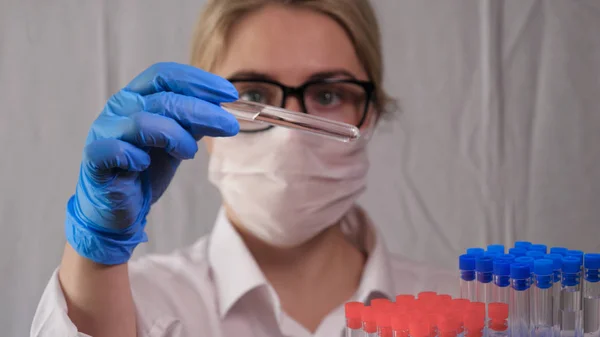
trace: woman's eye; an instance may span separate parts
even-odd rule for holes
[[[316,97],[316,101],[321,105],[325,106],[330,105],[334,105],[338,103],[339,103],[340,97],[335,92],[329,91],[324,91],[319,93],[318,93]]]
[[[261,92],[255,91],[246,91],[240,95],[240,99],[255,102],[262,103],[266,103],[266,98]]]

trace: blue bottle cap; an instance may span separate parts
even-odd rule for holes
[[[485,257],[492,257],[490,258],[494,259],[501,255],[499,252],[487,251],[484,254]]]
[[[465,254],[459,256],[459,269],[462,270],[474,271],[476,268],[476,257],[471,255]]]
[[[477,258],[476,263],[476,271],[478,272],[489,273],[493,272],[493,258],[488,256],[483,256],[485,257],[481,257]]]
[[[568,250],[568,249],[564,247],[553,247],[550,249],[550,253],[553,254],[559,254],[565,257]]]
[[[542,252],[544,254],[548,253],[547,252],[547,246],[543,244],[532,244],[529,249],[530,250]]]
[[[474,247],[473,248],[469,248],[466,250],[466,254],[468,255],[479,256],[483,256],[485,252],[486,251],[482,248]]]
[[[583,264],[583,260],[584,252],[580,250],[568,250],[566,256],[569,257],[575,257],[579,259],[580,266],[581,265]]]
[[[581,264],[579,263],[579,259],[576,257],[571,256],[567,256],[562,259],[562,270],[563,274],[572,274],[579,273],[581,269]]]
[[[493,274],[499,276],[509,276],[510,274],[510,268],[511,264],[509,261],[498,259],[497,259],[493,261]]]
[[[527,250],[522,248],[510,248],[509,250],[509,254],[516,256],[514,257],[519,257],[527,255],[526,254]]]
[[[527,250],[531,247],[532,243],[528,241],[516,241],[514,245],[515,248],[519,248]]]
[[[520,263],[514,263],[510,265],[510,278],[513,279],[527,279],[531,277],[531,273],[530,268],[528,264]]]
[[[530,272],[533,272],[534,264],[534,259],[531,257],[526,256],[522,257],[519,257],[515,259],[515,263],[520,263],[528,265],[530,269]]]
[[[516,258],[517,257],[511,254],[504,254],[496,257],[496,259],[509,262],[510,263],[514,262],[514,261]]]
[[[501,254],[503,254],[505,253],[505,249],[504,245],[498,244],[492,244],[487,246],[487,251],[490,252],[497,252]]]
[[[589,253],[584,255],[585,275],[585,280],[592,283],[596,283],[600,282],[600,254],[594,253]]]
[[[560,270],[562,267],[562,260],[563,256],[559,254],[555,253],[551,254],[546,254],[544,257],[544,259],[548,259],[553,261],[553,269],[556,270]]]
[[[584,255],[584,267],[587,269],[591,269],[595,270],[596,269],[600,269],[600,254],[596,253],[589,253]]]
[[[540,259],[534,261],[534,274],[537,275],[552,275],[553,273],[553,268],[554,264],[552,260],[546,259]]]
[[[535,260],[541,259],[544,257],[545,253],[540,252],[542,251],[531,250],[526,253],[526,256],[531,257]]]

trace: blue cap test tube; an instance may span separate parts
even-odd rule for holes
[[[477,247],[473,247],[471,248],[467,248],[466,250],[466,254],[469,255],[475,256],[477,257],[482,256],[485,254],[485,250],[482,248]]]
[[[510,298],[510,266],[512,262],[511,261],[498,258],[493,261],[493,269],[494,285],[492,295],[493,302],[509,304]]]
[[[584,316],[583,320],[584,326],[584,332],[585,336],[600,336],[600,254],[590,253],[584,255],[584,271],[585,273],[583,287],[583,312]]]
[[[508,253],[517,257],[525,256],[527,252],[527,250],[522,248],[510,248]]]
[[[529,249],[531,251],[538,251],[544,253],[542,254],[547,254],[547,246],[543,244],[532,244]]]
[[[545,254],[544,259],[552,260],[553,262],[553,268],[554,278],[553,282],[556,284],[560,284],[561,276],[562,261],[563,257],[562,255],[556,253],[553,253],[549,254]]]
[[[520,263],[527,264],[529,268],[530,272],[530,280],[532,283],[533,279],[534,260],[533,258],[528,256],[523,256],[525,257],[520,257],[515,259],[515,263]]]
[[[544,255],[544,259],[553,260],[553,275],[552,298],[553,322],[554,331],[557,335],[560,331],[560,323],[559,316],[561,284],[562,255],[554,253]]]
[[[564,247],[553,247],[551,248],[550,249],[550,253],[553,254],[559,254],[565,257],[568,250],[568,249]]]
[[[490,258],[494,259],[502,255],[501,253],[494,251],[486,251],[483,256],[488,257],[492,257]]]
[[[529,250],[532,244],[531,242],[527,241],[517,241],[514,243],[514,247],[517,248],[519,248],[527,250]]]
[[[583,266],[583,262],[584,252],[580,250],[567,250],[566,255],[566,256],[575,257],[579,260],[580,267],[581,266]]]
[[[479,302],[485,303],[486,307],[486,321],[487,319],[487,304],[492,303],[493,275],[493,263],[494,259],[489,256],[485,256],[477,258],[476,263],[476,276],[477,280],[476,289],[476,301]]]
[[[530,320],[530,297],[529,293],[531,277],[532,272],[529,265],[524,263],[514,263],[510,265],[511,293],[509,304],[509,314],[510,336],[529,336],[530,334],[529,326]]]
[[[535,281],[532,287],[532,297],[530,321],[531,336],[542,337],[553,337],[552,297],[553,273],[554,264],[552,260],[544,259],[539,259],[534,261],[534,269]]]
[[[543,259],[546,254],[538,250],[531,250],[526,253],[526,256],[531,257],[535,260],[542,259]]]
[[[511,254],[503,254],[498,256],[497,255],[496,259],[509,262],[509,263],[513,263],[516,258],[517,257]]]
[[[505,249],[504,245],[498,244],[491,244],[487,246],[487,251],[490,252],[498,252],[499,254],[503,254],[505,253]]]
[[[476,268],[476,257],[468,254],[464,254],[459,257],[460,283],[460,298],[467,299],[472,302],[476,300],[476,276],[475,272]]]
[[[581,265],[578,258],[573,256],[568,256],[563,258],[562,262],[561,285],[561,297],[559,318],[561,323],[560,328],[560,332],[561,336],[583,336],[583,313],[581,285],[580,277],[581,273]]]

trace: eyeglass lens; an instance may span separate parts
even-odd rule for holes
[[[306,113],[336,121],[351,124],[357,126],[362,119],[366,109],[367,99],[367,94],[364,88],[356,83],[338,82],[332,83],[313,83],[305,87],[303,99],[302,103]],[[285,107],[285,97],[283,89],[277,85],[269,83],[248,81],[234,83],[241,99],[279,107]],[[241,130],[258,130],[266,126],[250,122],[244,122],[240,124]]]

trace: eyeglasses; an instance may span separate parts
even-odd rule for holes
[[[287,86],[275,81],[264,79],[238,79],[234,78],[229,80],[237,89],[240,99],[283,108],[288,97],[296,97],[301,105],[302,112],[335,121],[350,124],[360,128],[365,122],[374,93],[375,85],[371,82],[348,79],[325,79],[306,82],[300,86],[296,87]],[[267,130],[273,126],[253,122],[241,121],[240,126],[240,132],[255,132]]]

